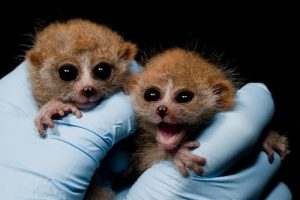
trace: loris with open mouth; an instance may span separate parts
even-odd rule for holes
[[[138,132],[135,136],[134,140],[137,148],[133,154],[130,173],[135,172],[142,172],[161,159],[172,159],[184,176],[188,175],[187,167],[193,170],[198,174],[204,173],[202,167],[206,162],[205,158],[194,155],[189,150],[198,147],[199,143],[191,140],[199,131],[202,124],[212,118],[215,113],[231,109],[234,105],[234,97],[236,89],[233,83],[224,70],[214,64],[209,62],[196,53],[191,51],[175,48],[166,51],[155,56],[147,63],[143,72],[134,76],[129,83],[127,89],[132,97],[135,112],[137,117],[138,125]],[[180,151],[181,155],[179,159],[177,152]]]

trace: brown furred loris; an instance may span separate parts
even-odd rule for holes
[[[130,42],[126,42],[120,35],[106,27],[87,20],[79,19],[73,19],[66,22],[58,23],[52,23],[37,34],[33,47],[26,53],[26,58],[29,63],[29,69],[30,77],[32,82],[33,94],[41,108],[38,116],[35,121],[41,135],[45,135],[45,130],[43,125],[54,127],[52,117],[56,115],[62,116],[70,112],[74,113],[78,117],[82,116],[80,110],[85,109],[91,109],[97,105],[106,97],[117,91],[128,77],[130,63],[133,59],[137,51],[136,46]]]
[[[131,167],[123,176],[128,178],[139,174],[149,168],[156,162],[162,159],[172,159],[184,176],[189,175],[186,167],[192,169],[198,174],[204,173],[202,167],[205,163],[205,159],[199,156],[193,155],[189,150],[200,145],[196,141],[192,141],[193,135],[199,133],[199,128],[206,121],[210,120],[215,113],[231,109],[235,104],[234,98],[236,91],[236,87],[228,76],[227,72],[214,64],[207,61],[194,52],[177,48],[166,51],[153,57],[146,65],[143,72],[132,77],[131,81],[127,86],[127,90],[131,94],[138,122],[138,132],[134,137],[137,148],[133,153]],[[286,151],[280,141],[273,138],[280,137],[276,132],[275,135],[266,138],[264,145],[264,150],[271,156],[273,149],[280,151]]]
[[[131,170],[141,172],[148,168],[155,162],[161,159],[168,158],[172,158],[180,170],[184,175],[188,175],[184,165],[191,163],[190,167],[200,175],[203,169],[192,162],[197,162],[201,165],[205,164],[205,159],[186,152],[186,160],[182,163],[178,162],[173,156],[178,151],[182,149],[188,149],[199,146],[197,142],[188,142],[198,131],[203,122],[208,120],[217,112],[228,110],[234,106],[234,97],[236,89],[233,83],[227,76],[224,70],[209,62],[196,53],[191,51],[175,48],[164,52],[155,56],[147,63],[143,72],[134,76],[127,86],[127,90],[131,94],[138,122],[138,132],[136,135],[137,149],[133,154],[133,165]]]

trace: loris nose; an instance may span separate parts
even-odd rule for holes
[[[96,93],[95,89],[92,87],[84,87],[82,90],[82,94],[88,98],[92,96]]]
[[[156,111],[157,114],[162,118],[164,118],[167,114],[168,109],[167,108],[166,106],[159,106]]]

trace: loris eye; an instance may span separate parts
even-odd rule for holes
[[[99,79],[104,80],[110,77],[112,70],[112,65],[108,63],[104,62],[102,62],[98,64],[94,67],[93,72],[94,76]]]
[[[192,100],[194,96],[194,93],[192,91],[186,90],[182,90],[178,92],[175,97],[176,102],[181,103],[186,103]]]
[[[63,80],[68,82],[76,79],[78,75],[78,71],[76,67],[74,65],[70,64],[65,64],[63,65],[58,69],[59,77]]]
[[[147,101],[156,101],[160,99],[161,95],[161,94],[158,88],[152,87],[154,88],[148,88],[144,93],[144,99]]]

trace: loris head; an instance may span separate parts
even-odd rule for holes
[[[233,84],[222,69],[207,61],[194,52],[191,52],[176,48],[164,52],[150,59],[142,73],[135,76],[129,86],[129,91],[132,95],[135,110],[141,126],[153,133],[159,145],[166,150],[170,150],[175,148],[185,139],[196,133],[202,122],[210,119],[216,112],[227,110],[234,106],[234,100],[235,88]]]
[[[39,33],[38,33],[33,46],[26,54],[26,58],[29,62],[29,70],[33,88],[33,92],[40,106],[53,99],[57,98],[65,102],[72,103],[80,109],[88,109],[97,105],[101,100],[119,89],[127,77],[129,71],[128,67],[137,52],[136,46],[129,42],[125,42],[120,35],[106,27],[86,20],[74,19],[63,23],[53,23],[48,26]]]

